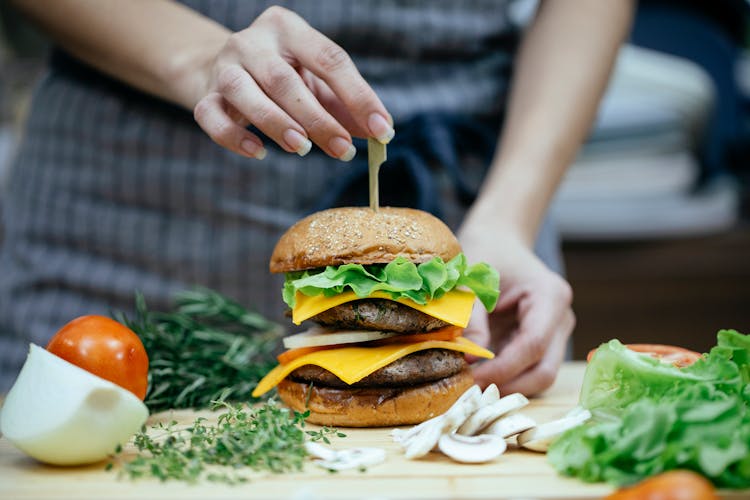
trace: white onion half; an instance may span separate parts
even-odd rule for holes
[[[129,391],[80,368],[38,346],[31,344],[28,357],[17,379],[6,398],[0,414],[0,431],[11,443],[30,456],[40,461],[57,465],[76,465],[97,462],[112,454],[118,444],[125,444],[148,418],[148,410],[144,403]]]

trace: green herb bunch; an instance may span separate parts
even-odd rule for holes
[[[327,427],[314,431],[304,431],[304,424],[308,413],[298,413],[279,406],[273,400],[256,407],[248,407],[215,401],[211,409],[226,409],[218,417],[217,424],[210,424],[204,417],[197,418],[192,425],[186,428],[179,428],[176,421],[165,424],[158,424],[149,430],[144,426],[134,439],[134,444],[140,453],[132,461],[122,461],[120,472],[132,479],[154,477],[162,481],[177,480],[194,483],[200,480],[207,480],[232,484],[247,481],[247,477],[238,472],[240,468],[247,467],[254,471],[278,473],[300,471],[308,454],[304,445],[307,435],[311,441],[321,440],[329,444],[329,436],[346,437],[342,433]]]
[[[266,319],[258,313],[247,310],[236,302],[214,291],[200,288],[179,293],[176,297],[176,310],[171,312],[148,311],[143,294],[136,293],[136,315],[132,320],[120,312],[115,315],[116,319],[130,328],[140,337],[149,356],[149,387],[145,402],[152,412],[175,408],[206,408],[215,400],[248,401],[256,384],[275,364],[274,351],[283,332],[281,326]]]

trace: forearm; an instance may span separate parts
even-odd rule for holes
[[[33,0],[13,0],[13,4],[50,34],[58,44],[77,57],[94,67],[141,90],[191,109],[202,95],[204,84],[200,72],[208,67],[230,34],[227,29],[211,20],[179,4],[166,0],[56,0],[52,2]]]
[[[605,88],[618,48],[628,31],[632,9],[630,0],[607,1],[593,0],[579,0],[575,2],[549,1],[543,2],[535,19],[525,36],[518,57],[504,126],[497,151],[485,183],[467,221],[493,221],[494,226],[517,235],[528,245],[532,244],[542,218],[566,168],[574,158],[592,123],[598,103]]]

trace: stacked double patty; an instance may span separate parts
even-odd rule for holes
[[[347,383],[327,369],[312,362],[294,367],[278,385],[279,396],[289,406],[299,411],[310,411],[309,422],[327,425],[364,427],[401,425],[417,423],[444,412],[474,381],[464,357],[466,342],[454,348],[454,343],[443,342],[439,348],[421,348],[391,361],[352,383]],[[331,209],[311,215],[292,226],[279,241],[271,257],[270,270],[297,276],[303,271],[316,275],[326,269],[338,269],[348,264],[359,264],[371,270],[388,264],[399,258],[414,264],[429,262],[438,257],[446,263],[462,252],[458,241],[446,225],[430,214],[412,209],[383,207],[377,212],[359,207]],[[408,300],[397,300],[382,292],[376,296],[356,297],[347,289],[350,296],[340,304],[335,301],[336,290],[321,297],[324,302],[331,300],[330,306],[319,307],[309,319],[331,331],[378,331],[395,333],[390,343],[408,335],[403,345],[420,344],[420,337],[453,325],[435,316],[435,308],[420,307]],[[467,322],[475,296],[471,294],[463,302],[461,314]],[[297,304],[293,308],[295,316],[300,302],[307,297],[296,290]],[[380,344],[375,341],[345,346],[369,347]],[[351,358],[341,355],[342,363],[359,363]],[[275,383],[266,385],[263,391],[269,390]],[[468,293],[446,291],[458,295]]]

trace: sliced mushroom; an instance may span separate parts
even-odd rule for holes
[[[443,432],[443,427],[437,421],[431,425],[425,427],[417,434],[412,437],[406,442],[401,444],[406,447],[404,454],[407,459],[414,459],[423,457],[433,449],[437,444]]]
[[[320,459],[314,461],[315,464],[328,470],[343,470],[355,468],[361,468],[376,465],[385,461],[386,453],[384,449],[368,447],[352,448],[337,450],[331,449],[317,443],[307,442],[305,445],[308,453]]]
[[[500,392],[497,386],[493,383],[486,387],[482,394],[480,402],[480,407],[486,406],[494,403],[500,399]]]
[[[443,418],[443,414],[439,415],[407,429],[403,429],[395,428],[390,432],[394,442],[405,445],[414,437],[421,432],[427,427],[433,425],[437,425]]]
[[[325,460],[333,460],[335,457],[337,452],[336,451],[321,444],[316,442],[307,441],[305,443],[305,447],[308,454],[314,457]]]
[[[442,427],[447,416],[450,421],[446,423],[450,426],[455,421],[461,418],[461,414],[468,408],[477,408],[481,399],[482,393],[478,385],[474,385],[463,393],[445,413],[432,418],[406,430],[398,429],[393,429],[391,435],[394,441],[403,445],[407,445],[410,440],[429,426],[438,425]],[[456,425],[461,425],[462,421]]]
[[[465,422],[467,418],[475,412],[480,407],[482,393],[478,386],[475,385],[464,393],[454,405],[444,414],[445,420],[443,427],[444,432],[453,432]]]
[[[537,425],[533,419],[523,414],[517,413],[499,419],[494,422],[485,429],[483,433],[495,435],[505,438],[518,434],[534,427]]]
[[[476,434],[502,416],[510,412],[521,408],[525,406],[529,403],[528,399],[520,393],[514,393],[500,399],[491,405],[480,408],[467,419],[458,429],[458,434],[468,435],[472,435]]]
[[[408,429],[395,428],[391,430],[391,435],[392,438],[395,443],[401,443],[408,438],[407,436],[411,435],[414,428],[419,426],[416,426]],[[418,425],[422,425],[424,422],[423,423]]]
[[[465,392],[444,414],[416,426],[414,432],[408,432],[401,436],[401,445],[405,447],[405,456],[410,459],[422,457],[435,447],[442,434],[454,432],[479,406],[481,398],[481,390],[475,385]]]
[[[498,436],[490,435],[466,436],[453,433],[445,434],[439,439],[438,447],[443,453],[454,460],[465,463],[480,463],[487,462],[494,459],[503,453],[506,449],[507,445],[504,439]]]
[[[587,410],[576,411],[572,416],[568,416],[542,424],[525,431],[518,435],[517,440],[519,445],[529,450],[541,452],[546,452],[553,440],[564,432],[583,423],[591,417],[591,413]]]

